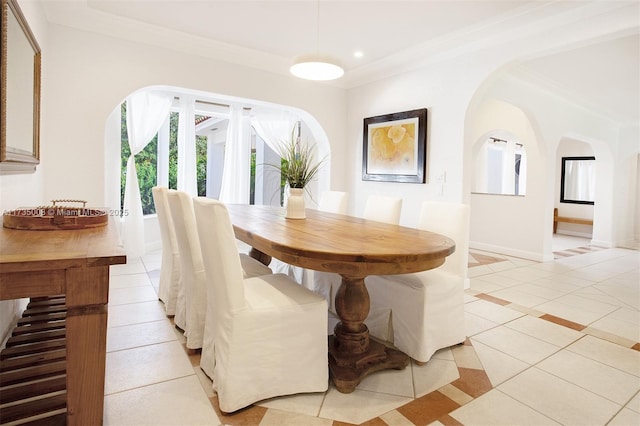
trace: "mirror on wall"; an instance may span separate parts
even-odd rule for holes
[[[473,192],[478,193],[519,196],[526,195],[527,156],[524,146],[513,137],[499,136],[489,136],[481,146],[475,157],[475,170]]]
[[[560,202],[564,203],[587,204],[593,205],[595,197],[595,157],[562,157]]]
[[[39,143],[41,56],[41,50],[16,0],[2,0],[1,12],[2,26],[1,40],[2,46],[2,60],[0,64],[2,113],[0,119],[0,171],[17,172],[33,172],[39,161]]]

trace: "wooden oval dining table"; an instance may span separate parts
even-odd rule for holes
[[[423,230],[378,222],[356,217],[306,209],[306,219],[286,219],[284,208],[261,205],[249,205],[229,204],[228,207],[236,238],[252,247],[250,255],[268,265],[272,257],[295,266],[321,271],[338,273],[342,278],[342,284],[335,297],[335,305],[340,321],[335,327],[333,336],[329,337],[329,366],[330,376],[339,392],[351,393],[365,376],[373,372],[385,369],[404,369],[409,361],[408,356],[394,348],[371,339],[365,321],[369,313],[370,301],[365,282],[365,276],[412,273],[435,268],[444,263],[446,257],[454,252],[456,243],[448,237]]]

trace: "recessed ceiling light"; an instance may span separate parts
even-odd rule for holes
[[[360,58],[364,56],[364,53],[362,51],[358,50],[359,51],[355,51],[353,55],[355,56],[353,57]]]

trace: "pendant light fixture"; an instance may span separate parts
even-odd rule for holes
[[[320,25],[320,3],[319,0],[317,2],[316,42],[316,54],[312,55],[304,55],[296,57],[292,66],[290,67],[290,71],[293,75],[304,79],[320,81],[333,80],[341,77],[344,73],[343,68],[333,59],[327,56],[321,55],[319,53]]]

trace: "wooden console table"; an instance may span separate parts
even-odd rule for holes
[[[127,263],[113,217],[107,226],[81,230],[31,231],[0,228],[0,300],[5,300],[56,295],[64,295],[66,310],[65,326],[66,330],[66,419],[69,425],[100,425],[103,421],[108,296],[109,284],[109,265]]]

